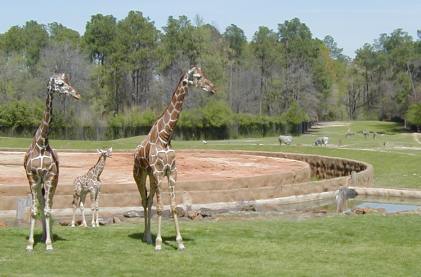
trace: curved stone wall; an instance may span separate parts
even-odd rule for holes
[[[337,189],[341,186],[351,186],[366,187],[371,185],[373,180],[373,166],[363,162],[347,159],[323,156],[303,154],[274,152],[248,151],[240,151],[230,150],[232,151],[221,151],[227,153],[238,153],[252,155],[283,158],[301,161],[308,163],[310,167],[313,181],[285,183],[281,180],[272,178],[270,185],[244,189],[208,191],[206,198],[199,196],[204,192],[192,191],[187,192],[191,197],[193,203],[231,202],[240,201],[246,201],[262,199],[266,199],[323,192],[332,191]],[[202,152],[205,150],[188,150],[192,152]],[[257,177],[253,182],[260,182]],[[354,170],[354,177],[350,178]]]
[[[200,179],[186,181],[180,180],[176,185],[177,204],[181,204],[187,200],[194,204],[200,204],[224,202],[253,201],[251,200],[267,199],[316,193],[334,191],[341,186],[368,187],[373,183],[373,168],[370,164],[353,160],[315,155],[274,152],[248,151],[187,150],[180,150],[190,157],[189,153],[202,153],[206,156],[213,153],[247,155],[282,158],[303,162],[307,171],[293,171],[255,176],[236,177],[229,180],[204,180]],[[140,197],[135,184],[130,174],[117,173],[124,183],[112,183],[103,186],[100,202],[101,207],[140,207]],[[10,210],[16,208],[16,201],[27,194],[27,186],[15,187],[8,185],[0,189],[0,210]],[[70,208],[72,197],[72,185],[66,186],[61,185],[54,198],[54,209]],[[166,184],[164,185],[162,199],[166,205],[169,201]],[[132,164],[125,162],[126,167],[131,169]],[[90,205],[88,197],[86,205]],[[17,166],[21,169],[20,162]],[[354,170],[356,174],[351,174]]]

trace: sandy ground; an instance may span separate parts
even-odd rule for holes
[[[194,152],[192,153],[181,151],[177,153],[178,181],[211,180],[221,180],[242,177],[264,175],[301,170],[305,166],[302,162],[285,159],[230,153],[220,153]],[[88,153],[58,152],[60,163],[60,172],[59,185],[71,185],[75,177],[84,173],[97,162],[98,156],[96,153]],[[23,162],[24,152],[18,152],[0,151],[0,186],[28,186],[23,166]],[[105,186],[109,182],[116,184],[121,184],[134,183],[132,175],[133,159],[133,153],[113,153],[113,157],[107,160],[105,169],[101,177]]]

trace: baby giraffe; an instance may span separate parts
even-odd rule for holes
[[[73,216],[71,226],[74,227],[75,225],[75,214],[78,205],[80,207],[82,215],[82,226],[87,227],[84,211],[84,205],[86,196],[89,191],[90,196],[92,215],[92,227],[99,227],[98,212],[98,204],[101,185],[100,176],[105,166],[106,157],[112,157],[112,147],[106,150],[96,149],[100,156],[96,164],[91,168],[88,171],[85,175],[79,176],[75,179],[74,183],[73,206]]]

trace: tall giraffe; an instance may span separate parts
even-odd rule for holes
[[[171,98],[171,102],[163,113],[152,127],[148,135],[141,144],[137,146],[134,158],[134,162],[133,175],[138,187],[141,197],[144,210],[145,225],[144,240],[148,243],[152,243],[151,233],[150,229],[151,223],[151,209],[153,202],[153,198],[156,192],[158,223],[158,230],[155,245],[155,250],[161,250],[162,239],[161,234],[161,219],[163,207],[161,200],[161,184],[165,177],[167,177],[169,186],[171,210],[174,220],[176,232],[176,240],[178,244],[178,249],[183,250],[184,246],[180,232],[177,216],[175,210],[175,187],[177,174],[175,153],[170,144],[172,135],[181,112],[184,99],[188,92],[189,86],[193,86],[198,87],[207,92],[215,93],[214,85],[204,75],[202,71],[199,67],[193,67],[186,73],[181,78]],[[146,186],[146,179],[149,175],[150,185],[149,195]]]
[[[97,162],[94,166],[89,169],[87,173],[81,176],[76,177],[74,181],[73,208],[73,215],[71,225],[73,228],[75,225],[75,219],[76,209],[79,205],[81,210],[82,216],[82,226],[87,227],[84,210],[84,205],[86,196],[89,191],[90,196],[92,215],[92,222],[91,220],[92,227],[99,227],[98,210],[98,206],[101,184],[100,176],[103,171],[105,166],[105,162],[108,157],[112,158],[112,147],[106,150],[98,149],[96,150],[100,156]]]
[[[29,240],[26,249],[29,251],[33,250],[34,240],[34,232],[35,220],[40,217],[43,224],[43,241],[45,238],[46,250],[53,250],[51,236],[50,219],[51,215],[52,201],[58,181],[59,171],[59,164],[57,155],[54,150],[50,147],[48,139],[49,129],[52,119],[53,93],[73,96],[75,99],[79,99],[80,95],[69,83],[67,76],[63,73],[58,73],[50,77],[47,88],[46,108],[41,123],[36,132],[32,142],[24,158],[24,168],[29,182],[32,199]]]

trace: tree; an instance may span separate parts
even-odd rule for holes
[[[330,56],[334,59],[345,61],[349,59],[349,58],[345,56],[342,52],[343,52],[343,48],[339,48],[336,42],[332,36],[328,35],[323,39],[323,41],[324,43],[329,50],[330,52]]]
[[[124,68],[129,72],[131,81],[130,96],[127,100],[128,106],[131,103],[138,105],[143,103],[146,107],[148,103],[147,100],[151,85],[153,73],[155,66],[155,60],[158,37],[158,32],[149,18],[145,18],[141,12],[135,11],[130,11],[127,17],[120,21],[117,26],[117,34],[114,48],[124,64]]]
[[[421,104],[417,103],[419,104],[413,104],[411,105],[406,113],[405,117],[408,123],[409,123],[416,126],[417,128],[417,130],[418,132],[421,125]]]
[[[80,34],[76,31],[66,27],[59,23],[55,22],[48,24],[48,29],[50,40],[61,43],[70,43],[74,46],[78,45],[80,41]]]
[[[258,30],[254,35],[253,39],[252,44],[255,56],[259,62],[260,80],[259,112],[260,116],[263,112],[263,102],[266,94],[268,90],[268,83],[272,73],[272,68],[276,59],[276,52],[277,38],[276,33],[266,27],[261,26]]]
[[[116,35],[116,19],[111,15],[106,15],[98,14],[91,17],[91,20],[87,23],[83,39],[85,47],[87,50],[92,61],[98,64],[103,65],[106,59],[113,51],[112,46],[114,40]]]

